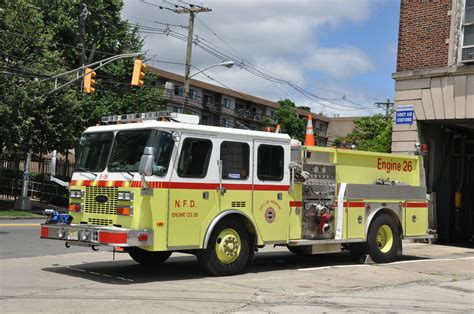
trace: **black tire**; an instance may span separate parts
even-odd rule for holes
[[[128,247],[127,251],[132,259],[137,262],[143,265],[157,265],[162,263],[166,261],[170,256],[173,252],[163,251],[158,251],[154,252],[145,250],[137,247]]]
[[[249,234],[250,241],[249,244],[249,254],[247,262],[247,264],[251,264],[255,259],[255,255],[257,251],[255,235],[251,234]]]
[[[198,252],[197,257],[202,269],[208,274],[214,276],[225,276],[234,275],[240,273],[247,263],[250,256],[250,236],[244,225],[239,220],[233,219],[227,219],[218,223],[210,236],[207,248]],[[227,241],[228,246],[224,245]]]
[[[388,214],[381,214],[375,218],[370,227],[367,239],[366,248],[368,253],[374,262],[379,263],[386,263],[394,261],[396,258],[401,244],[400,241],[399,231],[396,223],[393,217]]]

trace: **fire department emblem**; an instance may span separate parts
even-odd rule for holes
[[[275,219],[276,215],[276,213],[274,209],[270,207],[271,208],[266,209],[265,214],[265,219],[268,223],[272,223]]]

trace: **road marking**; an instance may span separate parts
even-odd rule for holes
[[[134,280],[122,277],[116,276],[114,276],[107,274],[97,272],[89,271],[83,269],[67,266],[69,267],[65,267],[70,270],[77,271],[90,274],[92,275],[105,277],[109,278],[113,278],[124,281],[134,282]]]
[[[10,223],[12,224],[0,224],[0,227],[23,227],[34,226],[38,226],[41,224],[39,223],[32,223],[26,224],[28,223],[22,223],[16,224]]]
[[[401,261],[389,263],[381,264],[365,264],[345,265],[325,266],[321,267],[305,268],[298,269],[298,271],[304,271],[321,270],[334,268],[345,268],[360,267],[383,266],[387,266],[401,264],[413,263],[428,262],[448,261],[463,260],[467,260],[474,259],[474,256],[470,256],[472,257],[452,258],[429,259],[419,260],[415,260]]]

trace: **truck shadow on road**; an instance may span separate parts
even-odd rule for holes
[[[202,271],[195,256],[190,255],[188,256],[173,256],[164,263],[153,267],[145,266],[136,263],[132,260],[126,260],[95,262],[68,266],[55,266],[41,269],[45,271],[68,276],[77,277],[97,282],[116,285],[126,285],[153,282],[167,282],[203,278],[207,277]],[[347,252],[335,254],[314,255],[306,256],[298,256],[288,252],[261,252],[257,253],[254,261],[247,266],[242,273],[242,275],[255,273],[255,274],[275,271],[292,270],[302,270],[310,268],[347,267],[358,265]],[[402,256],[397,260],[401,261],[426,259],[413,256]]]

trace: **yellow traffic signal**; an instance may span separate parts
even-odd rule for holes
[[[131,83],[132,86],[143,86],[144,82],[143,80],[145,76],[146,66],[143,62],[143,61],[139,59],[135,59],[134,64],[133,73]]]
[[[95,88],[93,87],[96,81],[94,78],[96,77],[96,72],[95,72],[90,68],[86,68],[85,71],[86,75],[84,77],[84,92],[87,93],[93,93],[95,92]]]

